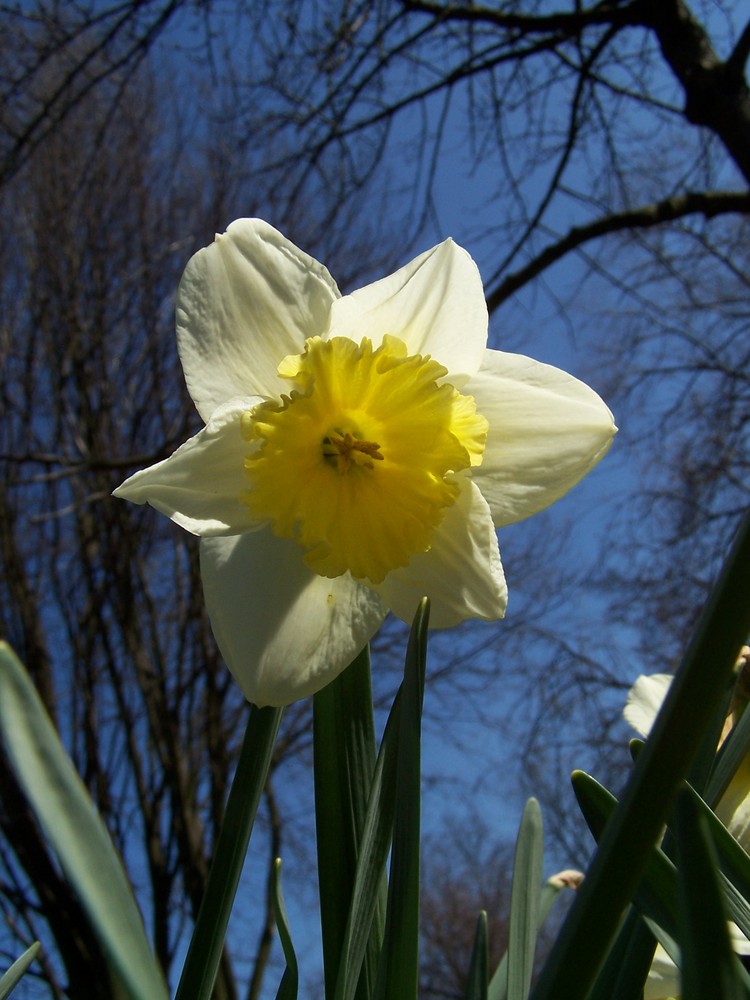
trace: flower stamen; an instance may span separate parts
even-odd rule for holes
[[[380,445],[375,442],[363,440],[347,431],[334,430],[323,438],[322,445],[322,452],[326,460],[332,465],[336,467],[339,474],[344,475],[350,468],[353,463],[357,467],[374,469],[373,460],[382,461],[384,457],[380,451]]]

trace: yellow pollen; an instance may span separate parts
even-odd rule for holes
[[[375,350],[367,337],[359,343],[344,337],[308,339],[303,353],[283,359],[278,372],[292,383],[290,394],[262,403],[242,416],[242,434],[254,445],[244,461],[249,488],[243,498],[255,519],[268,522],[276,535],[296,539],[304,550],[305,563],[319,575],[332,578],[346,573],[379,584],[392,569],[406,565],[414,554],[429,550],[437,526],[458,495],[457,475],[482,462],[488,421],[477,413],[473,399],[441,381],[448,371],[428,356],[408,355],[405,343],[388,335]]]

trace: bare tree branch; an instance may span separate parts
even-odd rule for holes
[[[436,20],[486,24],[525,35],[537,32],[560,32],[568,36],[577,34],[590,25],[625,25],[634,23],[631,3],[620,0],[602,0],[587,9],[577,3],[571,12],[557,12],[550,14],[528,14],[486,7],[476,4],[465,6],[452,3],[436,3],[429,0],[400,0],[405,10],[431,14]]]
[[[716,55],[706,30],[693,15],[683,0],[662,0],[658,4],[646,0],[636,0],[634,7],[640,10],[640,23],[655,30],[665,60],[682,86],[685,96],[685,116],[689,122],[708,128],[720,138],[745,178],[750,184],[750,92],[742,74],[744,59],[741,64],[739,59],[724,63]],[[744,51],[745,41],[739,51]]]
[[[731,76],[737,77],[741,77],[744,73],[748,58],[750,57],[750,22],[749,20],[738,39],[732,52],[727,60],[727,67]]]
[[[714,218],[720,215],[750,212],[750,194],[742,192],[693,192],[672,197],[657,203],[618,213],[614,213],[583,226],[574,227],[561,239],[549,246],[525,266],[503,280],[487,294],[488,310],[492,313],[513,294],[537,277],[553,264],[591,240],[614,233],[656,226],[691,215],[699,214],[707,218]]]

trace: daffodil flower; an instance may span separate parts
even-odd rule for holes
[[[750,753],[743,760],[714,810],[717,816],[746,852],[750,853]],[[667,674],[640,675],[629,691],[623,713],[625,719],[641,736],[648,736],[672,681],[672,676]],[[747,703],[748,685],[747,675],[750,670],[750,647],[743,646],[737,660],[735,671],[739,678],[737,687],[739,695],[732,706],[722,737],[724,739]]]
[[[623,713],[625,719],[643,738],[648,736],[672,682],[672,676],[667,674],[640,675],[629,691]],[[717,816],[746,851],[750,850],[750,754],[744,759],[715,809]],[[680,976],[678,968],[663,948],[658,944],[644,990],[644,1000],[680,1000]],[[729,928],[734,951],[742,955],[750,955],[750,942],[735,924],[731,922]],[[750,649],[746,645],[741,651],[735,668],[738,673],[745,671],[750,663]],[[733,706],[723,735],[726,736],[736,718],[736,711],[744,709],[747,698],[744,690],[741,705]],[[741,677],[738,688],[747,689],[747,679]]]
[[[167,459],[130,477],[114,494],[139,503],[147,502],[201,538],[201,570],[209,615],[220,650],[248,699],[259,705],[283,705],[319,690],[347,665],[375,633],[388,609],[410,621],[423,594],[431,598],[431,625],[444,628],[468,618],[494,620],[504,616],[507,595],[495,529],[538,512],[571,489],[607,451],[615,430],[610,411],[590,388],[561,371],[521,356],[487,350],[487,314],[480,275],[469,254],[448,239],[389,276],[343,297],[326,269],[261,220],[239,220],[190,260],[176,296],[178,346],[187,384],[205,427]]]

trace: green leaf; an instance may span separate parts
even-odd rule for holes
[[[408,645],[399,719],[398,756],[396,767],[396,798],[385,932],[375,991],[376,1000],[416,1000],[418,984],[421,763],[421,718],[426,660],[429,601],[423,597],[415,617]]]
[[[676,841],[680,895],[681,988],[683,1000],[746,1000],[748,993],[743,986],[738,959],[732,950],[716,862],[705,819],[690,794],[680,794],[676,810]]]
[[[25,973],[38,953],[41,947],[39,942],[35,941],[19,958],[15,960],[0,980],[0,1000],[6,1000]]]
[[[487,928],[487,915],[485,911],[481,911],[478,917],[473,944],[465,1000],[487,1000],[488,994],[488,951]]]
[[[732,671],[729,683],[725,685],[725,690],[704,733],[702,740],[687,772],[686,779],[700,794],[704,793],[711,776],[715,769],[717,758],[717,751],[732,702],[732,693],[736,683],[736,679]]]
[[[252,706],[239,758],[228,797],[227,805],[205,891],[174,1000],[209,1000],[222,954],[226,931],[256,814],[268,773],[282,712],[280,708]]]
[[[359,850],[349,913],[341,954],[341,959],[335,994],[336,1000],[353,1000],[365,951],[375,936],[371,932],[373,921],[381,906],[387,887],[385,880],[385,867],[391,843],[394,818],[400,711],[402,690],[395,697],[386,725],[371,784],[367,810]],[[375,939],[382,942],[382,928]]]
[[[722,871],[721,875],[722,885],[727,909],[736,924],[746,937],[750,937],[750,901],[742,895],[730,881],[726,878]]]
[[[740,647],[750,631],[750,510],[744,517],[733,546],[710,597],[642,753],[638,757],[620,803],[607,826],[586,877],[533,990],[533,1000],[553,1000],[587,993],[608,951],[623,914],[636,889],[679,788],[724,697]]]
[[[326,997],[330,1000],[335,992],[346,936],[361,840],[365,823],[369,793],[375,766],[375,744],[369,652],[366,647],[350,666],[314,697],[314,761],[318,870]],[[383,924],[383,908],[376,895],[365,944],[362,982],[356,995],[365,1000],[370,996],[373,988]]]
[[[297,1000],[299,981],[298,965],[288,923],[288,919],[281,889],[281,859],[276,859],[273,872],[272,889],[274,904],[275,921],[286,964],[286,968],[276,995],[276,1000]]]
[[[634,894],[633,903],[645,918],[649,928],[675,962],[679,962],[680,956],[677,945],[681,934],[679,885],[678,872],[673,863],[660,848],[654,847],[644,870],[643,877]],[[607,820],[614,812],[617,804],[615,798],[594,779],[577,771],[574,775],[574,790],[590,828],[597,839],[601,836]],[[735,974],[745,986],[750,987],[750,975],[739,965]],[[689,790],[695,814],[699,816],[698,803],[702,802],[695,791]],[[710,812],[703,802],[703,809]]]
[[[624,921],[590,992],[585,1000],[642,1000],[643,990],[654,955],[656,941],[653,934],[636,909],[631,906]]]
[[[750,937],[750,857],[697,792],[690,785],[683,785],[684,793],[690,797],[698,815],[702,816],[711,837],[723,878],[723,892],[731,916],[746,936]],[[677,933],[677,885],[672,863],[661,850],[655,850],[637,897],[643,910],[674,938]],[[573,783],[582,811],[595,837],[599,839],[607,818],[614,810],[616,801],[612,795],[591,777],[581,772],[574,772]],[[660,906],[667,906],[667,912],[660,910]],[[667,825],[673,829],[672,819]]]
[[[345,936],[335,996],[336,1000],[352,1000],[366,943],[370,937],[370,930],[376,908],[383,890],[385,866],[391,843],[395,802],[397,767],[399,756],[399,731],[403,688],[402,684],[395,698],[387,720],[372,780],[355,875],[351,906]]]
[[[566,887],[565,883],[552,877],[542,886],[539,898],[539,906],[538,927],[542,926],[562,891]],[[508,966],[508,955],[507,950],[498,965],[490,981],[488,992],[488,1000],[506,1000],[508,980],[507,970]]]
[[[507,1000],[526,1000],[531,984],[539,920],[540,885],[542,877],[543,847],[542,816],[537,799],[531,798],[527,801],[523,814],[516,843],[510,905]]]
[[[697,814],[701,816],[710,835],[718,860],[719,867],[725,879],[724,890],[728,906],[732,917],[746,936],[750,937],[750,858],[738,842],[694,789],[685,785],[685,793],[692,801]]]
[[[143,923],[122,864],[84,786],[69,759],[26,671],[16,656],[5,643],[0,643],[0,732],[13,770],[30,803],[41,826],[55,850],[67,877],[76,890],[113,973],[133,1000],[157,1000],[168,997],[164,980],[146,938]]]
[[[678,920],[677,883],[674,865],[661,849],[654,847],[648,857],[641,882],[637,885],[633,895],[633,902],[641,913],[651,919],[674,940],[677,935]],[[577,770],[572,777],[573,786],[579,805],[590,830],[597,841],[601,840],[607,823],[614,814],[617,806],[617,799],[592,776]]]

